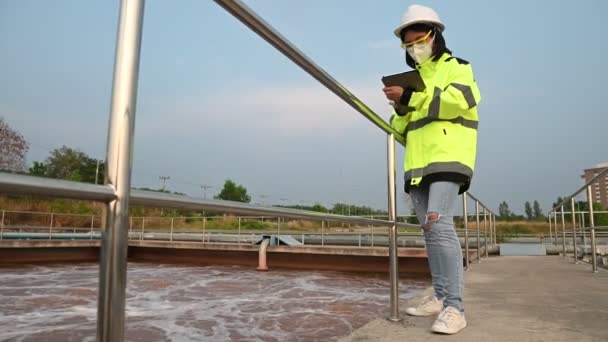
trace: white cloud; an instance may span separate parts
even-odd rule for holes
[[[247,85],[239,84],[238,86],[220,88],[216,91],[199,96],[189,96],[179,100],[172,110],[194,125],[211,122],[235,128],[243,127],[249,129],[263,127],[278,132],[286,132],[296,136],[334,133],[351,130],[370,124],[366,120],[362,120],[359,113],[323,86],[315,84],[305,85]],[[360,84],[349,88],[358,98],[373,109],[382,109],[376,113],[386,119],[390,111],[381,91],[381,85],[376,87]]]

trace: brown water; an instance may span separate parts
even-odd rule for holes
[[[389,285],[386,275],[365,275],[339,272],[276,270],[261,272],[241,267],[212,267],[161,265],[130,263],[128,269],[126,341],[334,341],[374,319],[387,316],[389,308]],[[93,264],[78,265],[22,266],[15,268],[0,268],[0,341],[95,341],[96,325],[98,266]],[[429,285],[428,281],[406,280],[400,286],[402,299],[407,299],[419,293]]]

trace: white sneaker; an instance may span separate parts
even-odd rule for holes
[[[439,300],[436,296],[428,296],[424,297],[420,304],[416,307],[411,307],[406,309],[406,313],[413,316],[431,316],[439,314],[443,308],[443,301]]]
[[[453,307],[448,306],[441,312],[437,319],[434,323],[431,329],[434,333],[451,334],[455,334],[465,328],[467,324],[464,313]]]

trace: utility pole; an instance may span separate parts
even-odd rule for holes
[[[214,187],[204,184],[199,186],[201,187],[201,188],[203,192],[203,197],[204,199],[208,198],[206,196],[207,189],[208,190]]]
[[[162,182],[162,186],[161,190],[165,190],[166,181],[170,179],[170,177],[168,176],[159,176],[159,180],[163,181]]]

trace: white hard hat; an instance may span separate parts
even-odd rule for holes
[[[410,6],[401,18],[401,22],[399,26],[394,30],[394,34],[399,38],[401,38],[400,34],[402,30],[408,26],[418,23],[427,23],[438,27],[441,32],[445,31],[445,26],[441,21],[437,13],[432,9],[428,7],[420,5],[415,4]]]

